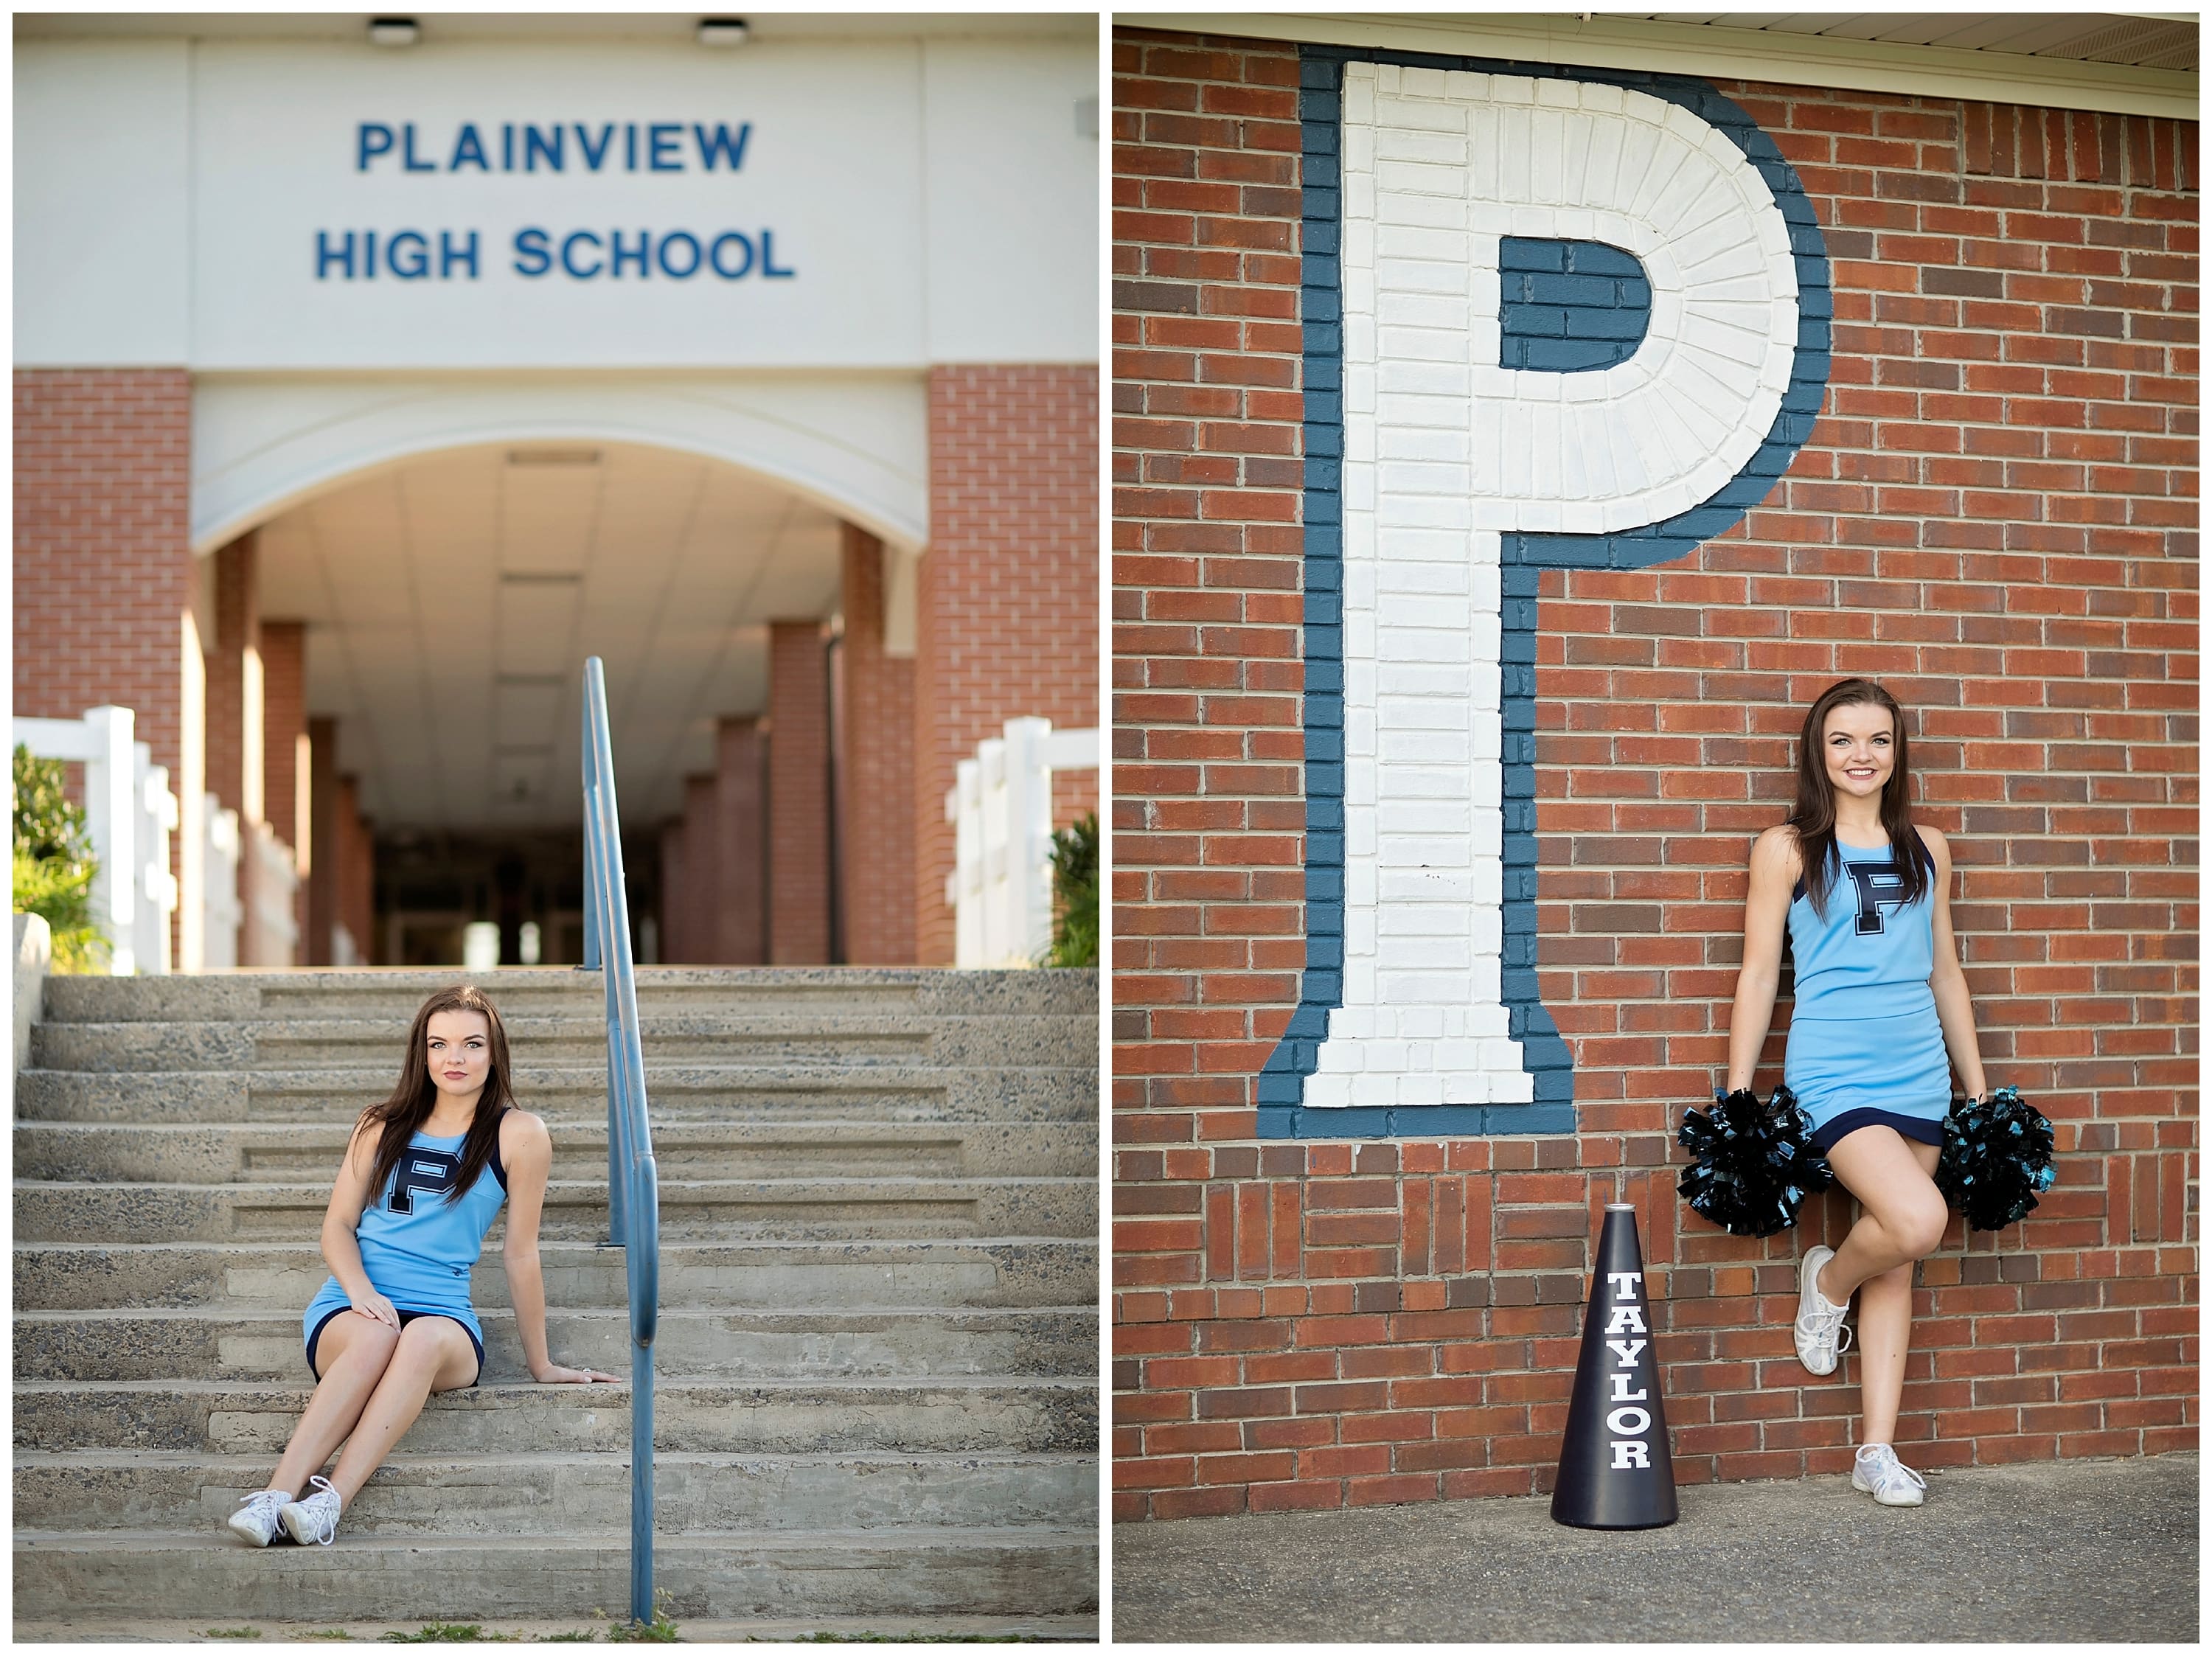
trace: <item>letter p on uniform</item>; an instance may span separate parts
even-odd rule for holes
[[[1262,1079],[1262,1104],[1297,1101],[1318,1121],[1328,1107],[1551,1106],[1538,1131],[1571,1127],[1570,1062],[1535,989],[1534,716],[1537,568],[1547,566],[1635,567],[1689,553],[1761,498],[1809,433],[1826,373],[1827,270],[1809,206],[1772,143],[1735,106],[1697,83],[1601,71],[1492,72],[1347,60],[1340,65],[1334,200],[1341,441],[1334,531],[1316,510],[1315,464],[1308,469],[1308,810],[1316,826],[1316,755],[1340,762],[1340,834],[1309,833],[1309,911],[1322,852],[1341,852],[1340,935],[1309,918],[1309,970],[1299,1016]],[[1340,648],[1340,694],[1314,668],[1317,621]],[[1336,536],[1340,562],[1332,591],[1311,577],[1316,542]],[[1267,1089],[1286,1070],[1303,1077],[1294,1094]],[[1482,1131],[1514,1131],[1486,1113]]]

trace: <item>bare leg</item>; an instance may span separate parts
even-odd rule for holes
[[[465,1328],[452,1318],[426,1316],[412,1320],[402,1332],[381,1380],[368,1399],[330,1480],[343,1505],[350,1505],[355,1495],[415,1421],[430,1392],[466,1386],[476,1375],[478,1358]]]
[[[399,1341],[399,1334],[388,1325],[350,1309],[331,1319],[322,1329],[315,1354],[323,1374],[267,1488],[298,1495],[306,1493],[309,1477],[318,1472],[351,1431],[382,1377]]]
[[[1838,1180],[1862,1204],[1862,1214],[1842,1245],[1820,1273],[1819,1289],[1832,1304],[1844,1304],[1861,1283],[1877,1275],[1925,1257],[1939,1247],[1948,1220],[1948,1205],[1931,1180],[1939,1147],[1906,1140],[1890,1127],[1869,1126],[1848,1134],[1830,1150],[1828,1158]]]
[[[1859,1295],[1857,1338],[1862,1393],[1863,1443],[1892,1443],[1900,1403],[1911,1317],[1912,1264],[1939,1247],[1949,1215],[1931,1177],[1940,1148],[1905,1139],[1889,1128],[1874,1127],[1854,1132],[1838,1143],[1829,1156],[1840,1180],[1861,1200],[1863,1214],[1822,1275],[1821,1293],[1838,1304],[1844,1295],[1833,1291],[1870,1262],[1877,1267],[1855,1282]],[[1905,1258],[1882,1265],[1891,1250],[1905,1249]]]

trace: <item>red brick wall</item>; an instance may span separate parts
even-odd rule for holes
[[[360,963],[377,964],[382,941],[375,927],[374,824],[360,812],[358,779],[341,774],[336,782],[336,919],[352,937]]]
[[[305,698],[305,622],[264,620],[259,627],[264,693],[264,796],[267,819],[295,855],[295,865],[304,866],[311,852],[312,808],[306,801],[311,776],[302,763],[307,731]],[[294,913],[298,931],[289,964],[305,965],[308,922],[307,881],[303,878],[295,891]]]
[[[309,877],[305,883],[307,924],[301,955],[304,965],[325,966],[333,964],[333,928],[343,918],[339,898],[343,828],[339,807],[338,780],[336,767],[337,735],[334,718],[310,716],[307,721],[310,745],[311,841]]]
[[[259,649],[258,539],[251,533],[220,549],[215,555],[215,636],[204,641],[206,663],[206,787],[222,808],[238,811],[242,833],[267,813],[258,773],[249,778],[249,749],[254,739],[250,726],[262,723],[262,707],[248,707],[246,652]]]
[[[884,549],[879,539],[848,525],[843,527],[842,608],[845,627],[839,655],[842,673],[838,845],[840,852],[843,960],[854,964],[915,964],[915,866],[912,814],[914,659],[890,657],[884,652]]]
[[[24,717],[76,718],[90,707],[111,702],[134,709],[136,736],[149,743],[154,764],[166,766],[181,800],[189,780],[183,762],[180,713],[184,700],[182,616],[190,605],[193,570],[189,543],[190,380],[181,368],[17,370],[14,382],[13,708]],[[181,876],[182,834],[173,836],[171,872]]]
[[[74,719],[91,707],[109,702],[133,708],[137,737],[149,743],[154,762],[169,767],[173,788],[180,779],[181,616],[190,604],[192,567],[189,543],[190,382],[182,369],[17,370],[14,380],[13,709],[21,716]]]
[[[830,721],[827,668],[821,624],[812,621],[778,621],[770,625],[769,775],[769,959],[773,964],[823,964],[830,959],[829,755]]]
[[[768,960],[767,822],[766,741],[757,717],[725,718],[717,725],[717,770],[713,780],[712,843],[706,853],[713,861],[713,903],[702,913],[713,918],[716,931],[710,958],[723,962],[758,966]],[[695,890],[682,901],[698,901],[703,892]]]
[[[1577,1060],[1577,1135],[1366,1143],[1255,1142],[1252,1080],[1289,1018],[1301,959],[1297,382],[1294,52],[1267,44],[1116,32],[1115,1432],[1118,1518],[1327,1507],[1548,1489],[1602,1203],[1636,1204],[1680,1480],[1836,1472],[1848,1464],[1857,1371],[1810,1381],[1788,1336],[1798,1251],[1848,1227],[1841,1192],[1811,1204],[1796,1231],[1764,1243],[1727,1237],[1679,1208],[1671,1130],[1723,1066],[1749,840],[1786,808],[1790,739],[1813,694],[1847,673],[1880,676],[1912,708],[1921,815],[1953,838],[1954,912],[1991,1078],[2017,1083],[2057,1123],[2060,1182],[2031,1220],[1996,1237],[1953,1231],[1921,1271],[1899,1441],[1919,1466],[2161,1451],[2195,1444],[2195,213],[2193,126],[1723,83],[1797,166],[1828,239],[1838,309],[1832,391],[1814,436],[1761,510],[1692,555],[1648,571],[1544,575],[1538,673],[1540,983]],[[1759,1078],[1779,1079],[1779,1031]]]
[[[920,567],[915,691],[915,957],[922,963],[950,963],[954,955],[954,915],[943,894],[953,863],[954,832],[942,809],[957,762],[1013,716],[1044,716],[1058,729],[1098,725],[1097,370],[1087,366],[972,365],[935,367],[930,375],[931,543]],[[1095,773],[1088,788],[1073,773],[1054,790],[1057,823],[1097,808]]]
[[[264,802],[265,816],[282,840],[297,852],[307,841],[307,823],[298,804],[306,779],[301,774],[299,743],[306,734],[305,683],[305,622],[295,621],[263,621],[258,628],[264,669]]]
[[[689,958],[684,929],[696,896],[687,853],[688,827],[684,817],[678,816],[663,822],[657,843],[659,859],[657,963],[685,963]]]

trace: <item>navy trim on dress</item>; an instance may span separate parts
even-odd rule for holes
[[[1850,1132],[1865,1126],[1881,1125],[1891,1127],[1904,1137],[1941,1147],[1943,1142],[1943,1120],[1910,1115],[1876,1107],[1856,1107],[1841,1113],[1815,1130],[1811,1141],[1813,1147],[1824,1154]]]
[[[508,1191],[508,1180],[500,1148],[499,1133],[495,1131],[489,1164],[503,1192]],[[514,1113],[512,1106],[502,1110],[498,1126],[502,1129],[506,1114]]]

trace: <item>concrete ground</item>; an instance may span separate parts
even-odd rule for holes
[[[1117,1525],[1112,1532],[1112,1630],[1115,1642],[1207,1641],[2158,1641],[2198,1640],[2198,1456],[2193,1453],[2144,1459],[2075,1461],[1932,1472],[1922,1508],[1882,1509],[1839,1477],[1683,1488],[1675,1526],[1645,1532],[1585,1532],[1554,1525],[1545,1497],[1449,1501],[1349,1511]]]

